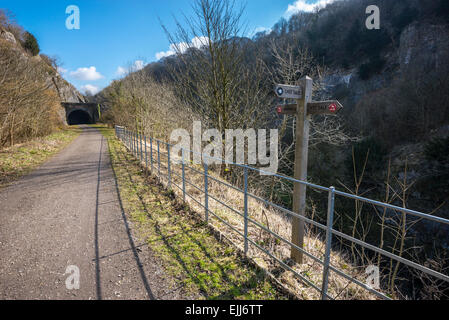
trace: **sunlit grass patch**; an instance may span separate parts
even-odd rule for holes
[[[6,148],[0,150],[0,187],[7,185],[21,176],[29,172],[47,160],[47,159],[61,150],[65,147],[77,137],[81,131],[81,129],[77,127],[68,127],[70,128],[62,129],[47,136],[35,139],[31,141]]]

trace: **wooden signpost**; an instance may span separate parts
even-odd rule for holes
[[[334,115],[344,107],[337,100],[315,102],[311,101],[313,80],[306,76],[300,80],[300,86],[282,85],[280,84],[275,86],[275,92],[279,98],[297,99],[297,103],[277,106],[276,110],[278,114],[292,115],[296,114],[297,119],[296,124],[296,136],[294,172],[295,180],[307,181],[308,141],[309,143],[309,122],[311,115],[317,114]],[[293,211],[301,216],[305,216],[306,197],[306,186],[295,181],[293,193]],[[292,229],[291,242],[300,248],[304,248],[304,220],[297,217],[293,217],[292,222]],[[292,246],[291,251],[291,259],[298,263],[303,264],[303,253],[299,250]]]

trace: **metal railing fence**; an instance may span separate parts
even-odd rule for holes
[[[166,178],[168,187],[173,185],[181,190],[184,202],[187,196],[204,209],[206,222],[209,222],[210,214],[243,238],[244,244],[243,249],[246,255],[250,244],[276,261],[285,269],[290,271],[302,281],[319,292],[322,299],[334,299],[328,294],[329,276],[331,271],[382,299],[391,300],[389,296],[371,287],[332,265],[330,261],[333,237],[337,236],[403,264],[449,283],[449,276],[375,246],[334,229],[333,227],[336,197],[339,196],[367,203],[420,218],[443,224],[449,225],[449,220],[417,211],[366,198],[337,190],[333,187],[326,187],[278,174],[269,174],[290,182],[302,184],[309,188],[327,192],[328,196],[326,225],[308,218],[253,194],[248,191],[248,175],[249,171],[268,173],[260,169],[227,161],[223,159],[217,159],[224,163],[234,165],[243,168],[243,190],[226,182],[211,176],[207,164],[203,162],[203,171],[198,170],[189,165],[185,160],[185,152],[195,155],[196,151],[181,149],[181,175],[171,170],[171,162],[176,161],[170,155],[171,144],[151,137],[149,139],[122,126],[115,126],[115,134],[125,145],[136,158],[154,173],[154,166],[157,165],[157,175],[161,178],[161,157],[165,157],[167,166]],[[290,216],[299,218],[325,232],[325,251],[323,259],[317,257],[248,216],[248,201],[250,197]],[[248,227],[249,223],[265,231],[277,239],[298,250],[311,259],[323,266],[322,282],[320,287],[295,270],[256,242],[248,237]],[[244,203],[243,213],[210,194],[208,190],[210,179],[222,185],[235,190],[243,194]],[[237,229],[210,209],[208,204],[211,198],[242,218],[244,223],[243,232]],[[204,188],[199,187],[186,179],[185,169],[189,169],[204,177]],[[186,191],[186,184],[193,187],[204,195],[204,204],[199,201]],[[173,176],[180,178],[183,184],[179,185],[172,180]],[[150,153],[148,156],[147,145],[148,139],[150,143]],[[166,148],[167,152],[160,151],[163,144]],[[157,150],[153,150],[153,143],[156,142]],[[205,154],[200,156],[216,159]],[[150,167],[148,167],[148,157],[150,162]],[[153,156],[156,151],[157,156]]]

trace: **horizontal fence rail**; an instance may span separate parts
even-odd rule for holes
[[[252,167],[201,154],[202,159],[207,158],[221,161],[223,163],[237,166],[243,168],[243,189],[209,175],[208,164],[203,163],[203,170],[196,169],[185,160],[185,153],[199,154],[191,150],[181,149],[182,156],[178,159],[169,153],[173,145],[151,137],[147,137],[121,126],[115,126],[116,135],[139,161],[159,177],[164,174],[169,188],[172,184],[180,190],[184,201],[189,198],[204,209],[205,219],[208,223],[210,214],[243,238],[243,250],[246,255],[250,244],[279,263],[283,268],[291,272],[305,284],[318,291],[322,299],[334,299],[328,294],[329,274],[333,272],[378,297],[382,299],[391,300],[389,296],[371,287],[332,265],[330,261],[333,237],[337,236],[372,251],[439,279],[449,283],[449,276],[348,235],[333,228],[336,196],[338,196],[359,201],[446,225],[449,225],[449,220],[439,217],[378,201],[354,195],[337,190],[333,187],[325,187],[279,174],[275,174]],[[328,193],[327,214],[326,225],[320,223],[253,194],[248,191],[248,175],[249,171],[267,174],[290,182],[302,184],[310,188]],[[278,210],[291,217],[295,217],[325,232],[325,252],[322,258],[316,256],[296,245],[252,218],[248,214],[249,205],[248,200],[250,198]],[[257,243],[248,236],[248,224],[258,227],[289,246],[299,251],[323,267],[321,287],[315,284]],[[243,197],[243,212],[210,194],[208,189],[211,181],[241,193]],[[210,201],[215,201],[239,216],[244,220],[243,232],[218,215],[209,207]],[[186,179],[186,170],[204,177],[203,186],[198,186]],[[187,184],[191,186],[200,193],[204,195],[204,204],[186,191]],[[173,163],[179,164],[181,168],[181,175],[170,169]],[[174,177],[180,178],[182,184],[175,183]],[[167,153],[161,150],[162,145],[166,147]],[[148,155],[147,141],[150,144]],[[162,166],[167,173],[162,173]],[[156,142],[157,148],[153,149]]]

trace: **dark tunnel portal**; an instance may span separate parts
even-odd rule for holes
[[[90,115],[85,111],[81,110],[76,110],[72,112],[71,112],[68,117],[68,124],[70,125],[87,124],[91,124],[92,122]]]

